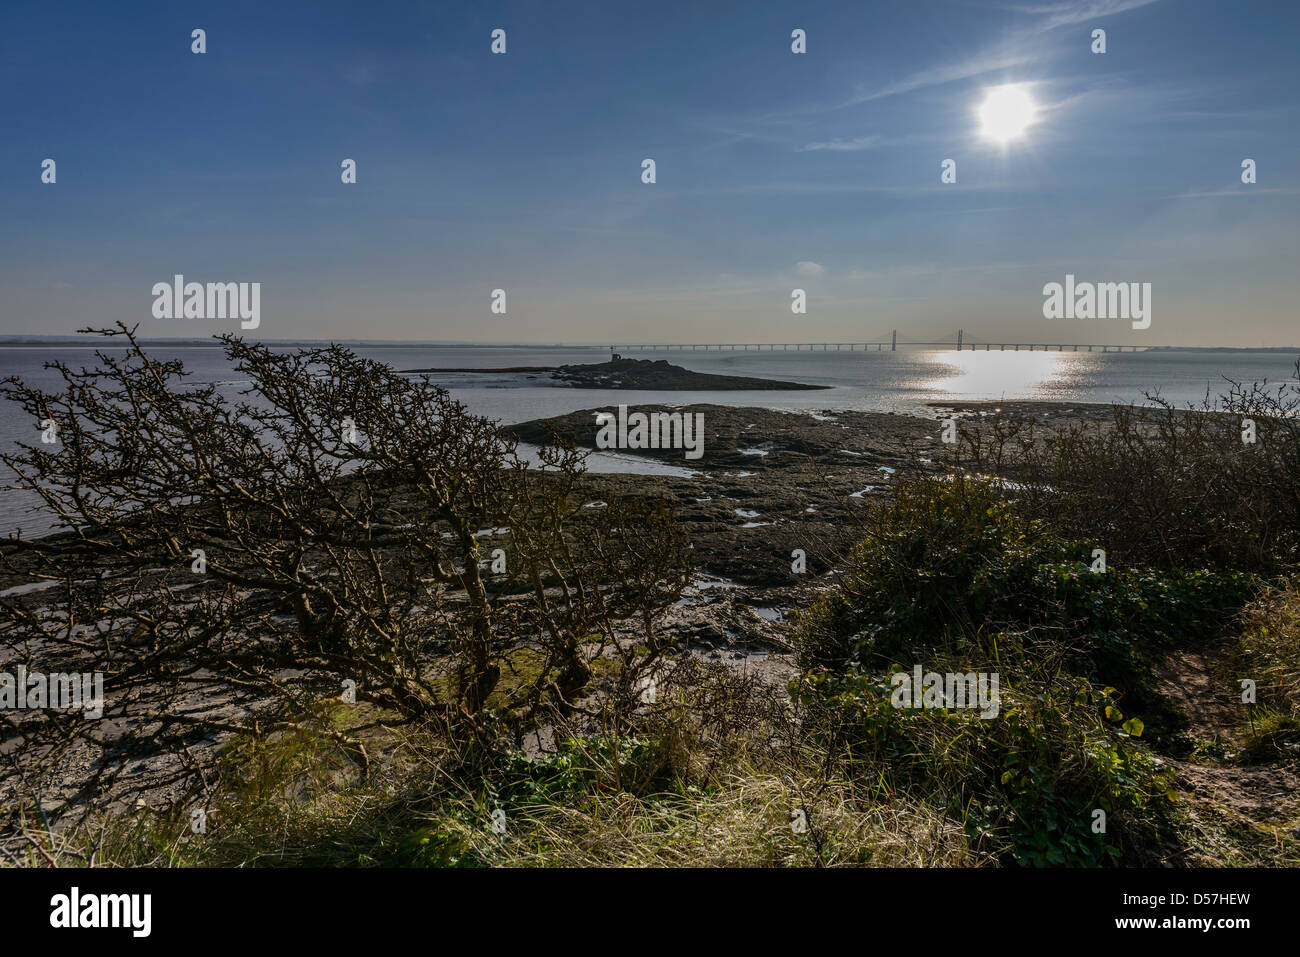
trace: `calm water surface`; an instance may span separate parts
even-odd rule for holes
[[[843,410],[921,412],[932,400],[1027,399],[1074,402],[1142,402],[1150,392],[1181,405],[1225,392],[1227,378],[1239,381],[1293,381],[1296,356],[1286,353],[1225,353],[1169,352],[1136,353],[933,351],[864,352],[826,351],[628,353],[631,358],[665,359],[696,371],[761,377],[832,386],[826,391],[680,392],[674,393],[573,389],[517,374],[446,374],[435,379],[474,412],[508,423],[564,414],[578,409],[665,402],[743,405],[785,410]],[[356,346],[356,352],[402,370],[432,367],[491,368],[601,362],[609,357],[601,347]],[[0,346],[0,377],[16,375],[34,384],[54,389],[59,377],[41,365],[55,358],[75,367],[94,363],[90,347],[62,346]],[[194,382],[213,382],[232,397],[247,384],[236,378],[218,347],[148,347],[158,357],[182,358]],[[48,521],[33,511],[33,499],[18,491],[0,488],[0,533],[21,528],[27,536],[48,528]],[[13,404],[0,400],[0,443],[38,439],[38,428]],[[614,455],[590,463],[596,471],[648,471],[652,468]],[[11,481],[6,469],[0,483]]]

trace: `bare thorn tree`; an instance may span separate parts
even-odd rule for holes
[[[663,652],[653,622],[689,581],[688,546],[664,506],[631,499],[585,510],[574,493],[583,471],[581,452],[557,442],[529,462],[509,436],[422,378],[405,376],[338,346],[284,351],[223,336],[224,350],[245,390],[234,397],[190,380],[181,363],[148,356],[131,329],[86,330],[124,344],[125,354],[96,351],[92,369],[50,363],[63,379],[60,391],[45,392],[10,378],[0,391],[38,421],[57,422],[58,443],[28,443],[0,457],[59,522],[60,534],[7,543],[0,556],[6,571],[49,586],[0,599],[0,669],[9,674],[103,674],[103,717],[70,710],[0,711],[9,771],[5,786],[64,810],[167,785],[188,796],[217,787],[222,743],[306,730],[332,738],[365,772],[367,731],[379,726],[430,725],[471,753],[489,746],[502,727],[519,737],[538,722],[569,714],[589,693],[592,655],[617,647],[635,671]],[[339,704],[359,705],[340,721]]]

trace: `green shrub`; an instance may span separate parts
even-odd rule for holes
[[[588,796],[625,792],[640,796],[650,792],[679,790],[672,762],[672,738],[658,734],[631,735],[604,734],[585,738],[571,738],[564,741],[556,752],[535,756],[514,752],[508,755],[494,782],[498,797],[515,802],[579,801]]]
[[[1107,863],[1141,863],[1154,857],[1166,824],[1173,773],[1134,740],[1143,732],[1142,722],[1120,713],[1113,688],[1097,688],[1086,681],[1042,672],[1020,676],[1015,686],[1000,686],[1001,710],[996,718],[985,720],[971,713],[936,709],[896,708],[891,704],[887,675],[809,673],[798,691],[803,705],[814,707],[821,731],[844,744],[857,776],[917,798],[935,801],[964,825],[972,848],[1025,866],[1094,866]],[[1094,832],[1097,810],[1106,813],[1106,833]]]
[[[1060,656],[1071,672],[1119,689],[1145,705],[1154,705],[1144,656],[1161,647],[1211,638],[1249,600],[1255,580],[1241,573],[1110,567],[1104,572],[1092,572],[1094,543],[1062,541],[1044,523],[1021,518],[998,484],[961,478],[953,482],[923,480],[897,488],[895,499],[875,516],[865,541],[853,552],[840,587],[816,605],[805,621],[802,650],[805,667],[876,669],[899,658],[918,661],[939,653],[1015,667],[1006,647],[998,649],[988,635],[1012,633],[1023,637],[1018,645],[1028,657]]]
[[[396,866],[439,868],[463,868],[488,866],[489,862],[469,848],[463,837],[449,830],[441,824],[435,824],[418,830],[400,842],[391,865]]]
[[[955,480],[923,479],[899,485],[893,500],[874,514],[864,542],[853,552],[839,587],[818,602],[804,621],[800,641],[804,678],[795,693],[810,715],[809,730],[848,753],[853,775],[936,802],[965,825],[974,849],[1026,865],[1093,865],[1114,860],[1133,864],[1157,859],[1166,830],[1172,774],[1135,737],[1163,734],[1178,719],[1154,690],[1150,660],[1165,648],[1215,638],[1250,598],[1256,580],[1242,573],[1111,567],[1092,572],[1094,543],[1063,540],[1044,522],[1020,514],[1006,486],[958,475]],[[983,721],[972,711],[894,707],[889,676],[918,664],[928,672],[995,672],[1002,702],[998,716]],[[1096,811],[1106,812],[1108,833],[1093,833]]]

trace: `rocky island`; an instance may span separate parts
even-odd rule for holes
[[[677,391],[815,390],[832,387],[777,380],[696,372],[671,364],[666,360],[630,359],[616,356],[605,363],[568,365],[556,367],[468,368],[430,368],[405,370],[409,373],[437,374],[442,373],[547,374],[558,383],[577,388]]]

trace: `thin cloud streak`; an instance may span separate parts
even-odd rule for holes
[[[1015,32],[1000,52],[988,51],[959,63],[927,69],[868,93],[856,95],[838,107],[844,107],[971,78],[995,71],[1016,69],[1041,59],[1042,53],[1008,53],[1005,47],[1018,48],[1038,36],[1064,26],[1073,25],[1156,3],[1161,0],[1078,0],[1080,1],[1011,8],[1020,12],[1045,18],[1040,22],[1023,27]]]
[[[1044,22],[1037,27],[1041,33],[1063,26],[1072,25],[1121,13],[1155,3],[1160,0],[1062,0],[1062,2],[1044,4],[1015,6],[1008,8],[1018,12],[1045,17]]]
[[[992,72],[1022,67],[1036,60],[1038,56],[1023,54],[1008,55],[984,54],[956,64],[932,68],[867,93],[860,93],[829,109],[840,109],[883,98],[972,78]]]
[[[1225,197],[1247,197],[1261,195],[1293,195],[1300,194],[1300,187],[1260,187],[1244,184],[1240,187],[1215,190],[1190,191],[1163,197],[1167,199],[1187,199]]]

